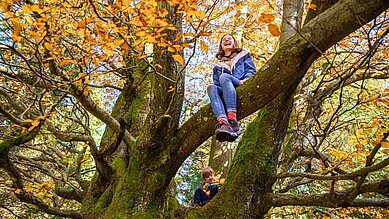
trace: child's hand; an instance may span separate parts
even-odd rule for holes
[[[240,80],[240,85],[241,85],[246,81],[248,80],[247,77],[246,79]]]

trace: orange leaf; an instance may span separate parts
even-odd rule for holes
[[[311,10],[316,11],[317,9],[317,5],[313,4],[309,4],[307,8],[307,10]]]
[[[274,24],[269,24],[268,27],[270,33],[274,36],[280,36],[281,34],[281,33],[278,26]]]
[[[389,148],[389,142],[387,141],[382,141],[381,143],[381,147],[385,148]]]
[[[14,27],[13,35],[13,39],[16,43],[17,42],[21,40],[20,33],[22,27],[19,23],[15,22]]]
[[[54,50],[54,48],[53,44],[46,42],[45,41],[44,46],[47,50],[52,51]]]
[[[184,65],[184,61],[185,62],[183,57],[180,55],[173,55],[172,57],[178,62],[182,65]]]
[[[88,22],[84,19],[79,22],[77,27],[80,28],[85,28],[86,26],[86,22]]]
[[[40,121],[38,118],[37,120],[35,120],[31,123],[32,127],[37,127],[39,125]]]
[[[62,61],[59,63],[59,66],[65,66],[69,64],[75,63],[75,60],[67,59]]]
[[[262,13],[260,19],[259,17],[258,22],[269,23],[273,22],[275,19],[275,18],[273,14],[270,14]]]
[[[200,41],[200,46],[202,51],[203,50],[204,52],[208,52],[208,45],[207,45],[202,41]]]

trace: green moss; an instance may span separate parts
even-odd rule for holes
[[[260,127],[261,121],[268,113],[266,110],[261,110],[258,115],[247,127],[241,142],[238,147],[236,153],[234,157],[234,165],[242,165],[248,162],[250,159],[255,159],[251,161],[259,161],[257,160],[264,155],[262,154],[267,152],[264,146],[268,140],[269,136],[267,136],[266,131],[269,127]]]
[[[170,191],[167,191],[167,196],[168,196],[165,207],[164,212],[163,218],[165,219],[184,218],[185,214],[186,214],[179,204],[177,199],[176,198],[176,197],[171,195]]]
[[[205,219],[210,218],[210,216],[204,213],[205,208],[201,207],[197,207],[193,209],[192,209],[188,212],[187,219],[200,219],[198,218]]]
[[[136,219],[155,219],[156,217],[154,213],[150,212],[135,212],[137,213],[133,214],[131,218]]]
[[[139,191],[139,188],[137,188],[133,187],[138,184],[136,183],[139,179],[139,175],[138,164],[135,159],[130,159],[129,167],[130,169],[125,172],[120,178],[117,183],[113,196],[113,201],[112,203],[109,207],[107,211],[112,212],[112,215],[117,215],[118,213],[125,212],[130,213],[131,210],[127,204],[131,204],[131,197],[135,196],[137,191]]]
[[[139,112],[144,108],[144,105],[148,100],[151,88],[151,84],[150,79],[147,79],[142,83],[146,85],[137,93],[137,94],[136,98],[133,100],[131,105],[124,117],[126,121],[131,121],[129,120],[135,121],[137,117]]]
[[[154,189],[159,189],[160,186],[164,184],[165,184],[166,177],[162,174],[160,172],[156,172],[154,173],[153,173],[148,182],[148,185],[150,185],[151,191],[156,190]]]
[[[115,158],[112,163],[111,166],[114,171],[116,175],[123,175],[125,173],[126,169],[126,164],[123,160],[119,158]]]

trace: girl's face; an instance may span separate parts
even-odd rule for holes
[[[235,45],[234,38],[230,35],[226,35],[222,38],[221,42],[221,46],[224,52],[226,52],[227,50],[231,50],[230,51],[234,49],[234,43]]]
[[[205,178],[205,181],[208,183],[210,183],[214,181],[214,175],[213,174],[209,175],[209,176]]]

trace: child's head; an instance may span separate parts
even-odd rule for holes
[[[219,60],[220,59],[225,55],[228,50],[232,52],[239,52],[243,49],[240,48],[238,43],[234,37],[230,34],[225,34],[221,39],[219,43],[219,48],[218,52],[216,56]]]
[[[207,166],[207,167],[202,168],[202,174],[201,172],[202,178],[205,182],[212,182],[214,179],[214,174],[215,174],[213,169],[211,167]]]

